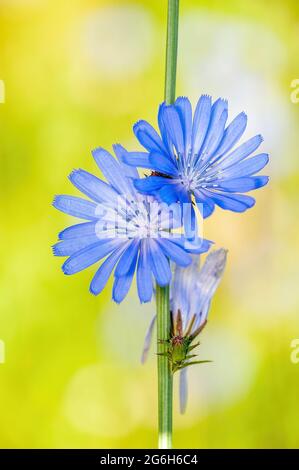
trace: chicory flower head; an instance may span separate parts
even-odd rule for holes
[[[212,104],[211,96],[202,95],[198,102],[192,120],[192,110],[190,102],[187,97],[179,97],[172,106],[161,103],[158,114],[158,123],[161,137],[149,123],[143,120],[136,123],[134,127],[134,133],[146,152],[131,152],[127,154],[125,162],[133,166],[147,168],[152,170],[151,176],[134,181],[136,188],[146,194],[156,194],[165,202],[170,203],[177,201],[184,203],[192,201],[196,202],[201,213],[204,218],[212,214],[216,205],[224,209],[236,212],[242,212],[254,205],[255,201],[253,197],[243,194],[263,186],[268,183],[268,176],[255,176],[268,162],[268,154],[262,153],[248,158],[259,146],[263,140],[260,134],[255,136],[234,149],[235,144],[239,141],[245,131],[247,120],[245,113],[241,113],[226,127],[228,115],[228,106],[227,101],[220,98]]]
[[[99,148],[93,152],[94,159],[105,177],[108,183],[81,169],[73,171],[69,177],[71,181],[89,200],[73,196],[63,195],[57,196],[53,203],[54,207],[85,222],[66,228],[59,235],[60,241],[52,247],[55,255],[68,257],[62,267],[64,273],[68,275],[74,274],[106,258],[95,274],[90,285],[90,291],[96,295],[102,291],[114,269],[113,300],[119,303],[124,299],[129,290],[136,270],[138,294],[141,302],[150,302],[153,291],[153,277],[161,287],[167,285],[171,282],[171,271],[168,258],[180,266],[185,267],[192,263],[192,259],[188,252],[202,253],[209,249],[211,242],[197,238],[196,246],[189,243],[187,248],[185,238],[179,234],[172,234],[170,229],[179,227],[181,218],[174,212],[165,211],[165,205],[158,202],[151,196],[145,196],[138,193],[133,184],[133,179],[138,179],[138,171],[122,162],[127,150],[116,144],[114,148],[118,161],[106,150]]]
[[[168,350],[167,355],[169,359],[173,372],[181,370],[180,385],[180,395],[181,411],[185,411],[187,395],[186,368],[191,365],[207,362],[206,360],[194,360],[195,354],[191,353],[200,343],[193,343],[206,324],[212,298],[221,280],[226,264],[227,251],[223,249],[219,249],[209,253],[202,267],[199,266],[200,256],[192,255],[192,262],[185,270],[176,265],[173,279],[170,288],[171,297],[170,302],[172,317],[172,328],[170,340],[168,342]],[[155,320],[155,316],[150,325],[145,341],[142,360],[144,363],[150,346],[151,337]]]

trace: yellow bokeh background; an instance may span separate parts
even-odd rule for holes
[[[154,311],[154,304],[140,307],[134,288],[121,307],[111,303],[111,282],[101,296],[95,298],[87,291],[94,267],[72,277],[64,276],[60,268],[63,260],[53,257],[51,249],[60,230],[73,223],[72,219],[50,207],[54,194],[78,194],[66,177],[72,169],[80,167],[92,172],[98,171],[91,155],[92,149],[100,145],[110,150],[112,143],[120,142],[132,150],[137,147],[131,127],[140,117],[156,124],[157,106],[163,100],[166,1],[34,0],[0,0],[0,78],[4,84],[5,102],[0,104],[1,275],[0,292],[0,340],[5,344],[5,362],[0,365],[0,448],[68,447],[127,448],[156,447],[156,376],[154,347],[148,364],[141,366],[140,357],[144,335]],[[174,447],[299,447],[299,365],[291,361],[291,341],[299,337],[298,303],[299,299],[298,148],[299,103],[291,101],[291,82],[299,77],[299,6],[295,1],[262,0],[181,0],[177,95],[188,95],[194,105],[202,92],[229,99],[230,120],[243,109],[249,118],[245,139],[259,132],[264,136],[263,151],[271,153],[271,162],[266,172],[272,177],[269,185],[256,193],[257,205],[247,213],[237,214],[218,210],[204,224],[204,235],[229,250],[228,266],[211,308],[209,325],[202,335],[200,355],[214,363],[189,369],[189,401],[186,415],[179,416],[175,382]]]

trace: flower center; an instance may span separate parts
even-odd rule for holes
[[[144,199],[128,205],[125,211],[122,215],[122,223],[120,229],[129,239],[137,238],[141,239],[150,238],[157,238],[161,235],[161,231],[164,229],[163,218],[159,204],[155,201],[151,201],[150,199]]]
[[[187,191],[191,191],[192,192],[197,189],[201,187],[203,188],[209,183],[212,178],[206,175],[207,169],[198,165],[192,165],[192,162],[184,162],[180,169],[179,177],[181,184],[185,187]]]

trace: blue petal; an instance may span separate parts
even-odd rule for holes
[[[150,242],[150,256],[151,268],[154,276],[157,282],[161,286],[165,286],[169,284],[171,279],[171,272],[170,268],[169,263],[163,252],[156,241],[153,238]]]
[[[120,277],[115,277],[114,285],[113,286],[113,300],[118,303],[122,302],[123,300],[126,296],[130,288],[133,279],[136,266],[137,258],[137,252],[133,260],[129,271],[127,275]]]
[[[139,176],[137,169],[127,164],[125,160],[126,157],[130,152],[127,151],[122,145],[118,144],[113,144],[113,149],[120,163],[122,163],[122,168],[126,177],[130,178],[130,179],[134,178],[138,178]]]
[[[178,198],[182,205],[183,204],[190,204],[191,202],[191,192],[188,191],[184,185],[180,184],[176,184],[175,187],[177,192]]]
[[[192,260],[191,259],[187,252],[178,245],[174,243],[170,240],[166,238],[161,238],[163,239],[157,239],[157,241],[165,255],[171,259],[172,261],[181,266],[185,267],[190,265]]]
[[[202,216],[204,219],[207,218],[214,212],[215,206],[214,202],[210,199],[206,199],[204,203],[203,202],[202,211]],[[199,208],[200,212],[201,210],[201,205]]]
[[[59,195],[54,198],[53,205],[55,208],[63,212],[81,219],[92,220],[96,220],[95,212],[97,207],[95,203],[83,199],[78,197],[65,195]]]
[[[102,148],[96,148],[92,153],[95,160],[98,166],[109,183],[115,188],[118,193],[122,195],[126,195],[131,194],[132,190],[132,186],[129,184],[128,179],[125,175],[125,172],[122,164],[118,163],[114,157],[108,152]]]
[[[203,144],[200,150],[200,154],[206,154],[207,159],[217,148],[222,139],[223,135],[228,114],[227,107],[227,101],[219,98],[212,106],[210,122],[208,130]]]
[[[110,255],[105,260],[97,271],[92,280],[90,286],[90,290],[92,294],[97,295],[103,290],[118,260],[122,254],[127,244],[124,245],[117,249]]]
[[[89,197],[95,201],[100,203],[105,202],[117,201],[118,194],[114,190],[112,187],[95,176],[84,170],[80,169],[78,170],[74,170],[69,176],[70,181],[82,192]]]
[[[130,269],[132,262],[137,254],[139,249],[140,241],[139,239],[135,239],[130,242],[130,243],[128,247],[124,253],[123,254],[119,262],[115,271],[115,275],[116,277],[120,277],[126,275]]]
[[[169,134],[167,131],[167,129],[166,125],[164,121],[164,110],[167,106],[165,102],[164,102],[159,106],[158,117],[158,123],[163,142],[163,143],[165,147],[166,151],[165,155],[172,159],[174,161],[175,161],[175,157],[173,149],[173,145]]]
[[[204,253],[209,250],[213,242],[212,242],[208,240],[197,237],[195,241],[192,241],[188,240],[183,236],[180,238],[173,238],[172,241],[183,248],[184,249],[189,253],[195,254],[199,254]]]
[[[150,267],[150,262],[147,244],[147,240],[142,240],[141,245],[138,263],[137,272],[137,285],[139,298],[141,302],[148,302],[151,300],[153,292],[153,286],[152,275]]]
[[[187,156],[191,148],[192,124],[192,109],[191,104],[188,98],[184,97],[178,97],[175,102],[175,108],[177,109],[180,119],[183,132],[184,143],[185,149],[185,155]]]
[[[218,184],[218,188],[224,191],[233,192],[247,192],[262,187],[268,183],[270,177],[264,176],[257,176],[253,177],[244,177],[225,180]]]
[[[70,256],[84,248],[93,244],[99,242],[99,240],[95,233],[92,235],[78,238],[74,238],[63,240],[57,243],[53,247],[53,252],[55,256]]]
[[[150,176],[142,179],[138,179],[134,180],[134,185],[137,190],[142,192],[145,193],[150,193],[159,189],[165,184],[165,178],[163,177],[154,176]]]
[[[211,97],[206,95],[202,95],[199,100],[197,104],[193,120],[192,135],[192,150],[193,154],[198,154],[201,148],[203,142],[205,138],[209,126],[211,111]]]
[[[184,153],[184,140],[182,127],[179,115],[175,107],[171,105],[165,107],[163,111],[163,119],[168,132],[175,148],[178,154],[183,155]]]
[[[180,413],[183,414],[185,413],[187,405],[188,393],[187,371],[187,368],[183,368],[180,372],[179,390],[180,404]]]
[[[149,350],[151,345],[152,336],[154,327],[156,320],[156,315],[154,315],[154,316],[152,319],[148,328],[144,342],[141,360],[142,365],[143,364],[146,362],[148,355]]]
[[[135,167],[154,169],[149,161],[149,153],[145,152],[127,152],[123,157],[123,161],[128,165]]]
[[[223,157],[219,162],[211,171],[217,170],[218,171],[223,170],[241,161],[247,157],[257,149],[263,140],[262,135],[257,135],[247,141],[241,145],[236,149],[228,155]]]
[[[183,223],[185,232],[185,236],[190,240],[196,238],[198,231],[198,227],[195,213],[192,202],[188,201],[183,203]]]
[[[206,253],[210,249],[214,242],[211,241],[206,239],[198,238],[197,237],[196,242],[192,242],[194,243],[190,245],[189,242],[186,248],[190,253],[200,254],[201,253]]]
[[[164,173],[168,175],[175,176],[179,173],[177,168],[172,161],[159,153],[155,152],[151,152],[149,156],[149,161],[152,165],[153,168],[157,171],[161,173]]]
[[[251,208],[255,203],[255,199],[251,197],[246,195],[236,194],[231,194],[227,195],[223,193],[218,193],[210,191],[206,191],[216,204],[223,209],[232,211],[237,212],[243,212],[249,208]]]
[[[192,255],[192,264],[187,268],[182,268],[178,266],[175,266],[174,275],[173,280],[171,284],[171,306],[172,313],[175,318],[179,309],[182,315],[183,325],[183,329],[184,331],[187,327],[190,315],[192,315],[195,313],[190,311],[191,300],[196,294],[196,282],[198,274],[199,266],[200,256],[196,255]]]
[[[142,146],[146,148],[149,152],[154,151],[166,153],[165,147],[158,133],[147,121],[141,120],[136,123],[133,127],[133,130],[138,140]]]
[[[78,238],[87,236],[95,234],[96,232],[95,227],[96,229],[96,222],[84,222],[86,223],[82,223],[71,226],[65,229],[59,233],[58,238],[62,240],[67,239]]]
[[[194,191],[194,195],[197,203],[197,206],[203,218],[207,218],[208,217],[214,212],[215,206],[214,202],[211,198],[207,197],[199,191]]]
[[[269,159],[268,154],[263,153],[247,159],[243,160],[239,163],[228,168],[221,173],[221,178],[237,178],[245,176],[250,176],[254,174],[259,172],[268,163]]]
[[[196,219],[191,199],[191,193],[187,191],[186,187],[181,185],[176,185],[178,199],[181,205],[182,222],[184,227],[185,234],[188,239],[193,239],[197,232],[197,226]]]
[[[217,156],[223,155],[229,151],[239,140],[243,134],[246,128],[247,122],[247,118],[246,113],[242,112],[232,121],[226,129],[222,140],[216,152]]]
[[[104,243],[100,241],[83,249],[69,257],[65,262],[62,267],[64,273],[68,275],[74,274],[90,266],[95,263],[115,249],[125,242],[117,239],[108,240]]]
[[[177,202],[178,198],[177,193],[175,186],[171,183],[167,183],[167,179],[165,179],[165,183],[163,187],[157,191],[159,192],[157,193],[162,201],[169,205],[174,203]]]

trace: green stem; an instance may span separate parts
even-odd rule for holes
[[[166,54],[165,81],[165,86],[164,97],[167,104],[172,104],[175,100],[176,76],[177,60],[178,38],[178,31],[179,9],[179,0],[168,0],[168,8],[167,31]]]
[[[172,449],[172,408],[173,382],[172,374],[167,356],[158,355],[158,409],[159,431],[159,449]],[[157,344],[158,353],[167,353],[168,345],[159,341],[168,340],[170,335],[170,321],[169,298],[169,287],[161,287],[157,285],[156,293],[157,311],[157,330],[158,346]]]
[[[166,356],[158,355],[158,408],[159,430],[159,449],[172,449],[172,419],[173,397],[173,378],[168,359]],[[167,32],[166,55],[165,82],[165,102],[169,104],[173,103],[175,99],[176,73],[177,59],[178,28],[179,8],[179,0],[168,0],[168,11]],[[167,353],[168,346],[164,341],[169,340],[170,336],[171,321],[169,303],[169,286],[165,287],[161,287],[157,285],[156,292],[157,314],[157,336],[158,342],[157,349],[159,354]]]

